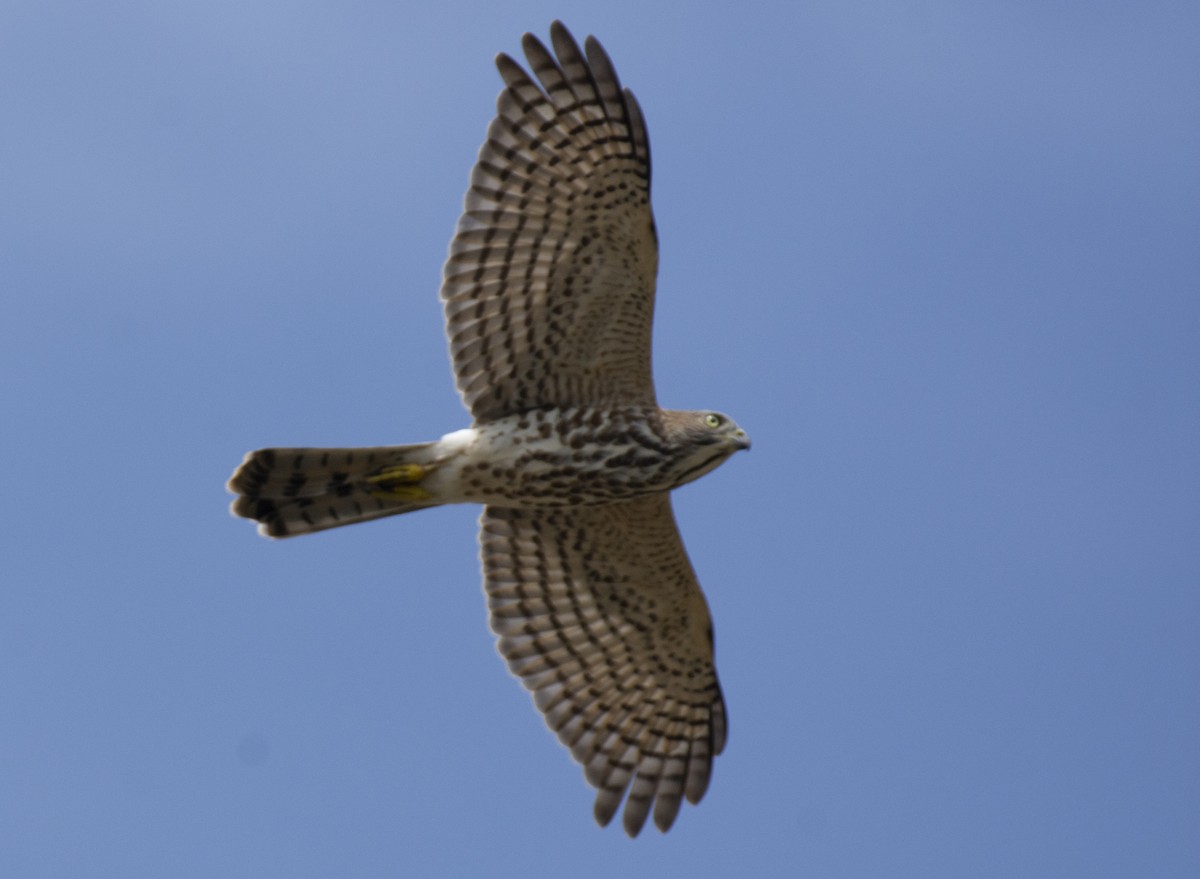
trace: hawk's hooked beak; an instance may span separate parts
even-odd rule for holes
[[[739,450],[749,450],[751,447],[751,442],[747,433],[743,429],[738,429],[734,434],[734,440]]]

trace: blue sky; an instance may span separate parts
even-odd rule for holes
[[[1200,866],[1200,12],[1190,3],[679,3],[17,2],[0,10],[0,285],[0,388],[4,502],[0,510],[0,874],[13,877],[514,876],[1197,876]],[[499,85],[490,59],[556,18],[602,39],[647,114],[655,159],[654,198],[662,245],[655,360],[663,404],[727,410],[752,434],[755,448],[676,496],[677,515],[713,611],[731,735],[705,802],[635,841],[591,823],[591,792],[494,653],[480,590],[473,508],[455,507],[274,544],[228,515],[224,481],[247,449],[268,445],[354,445],[423,441],[467,424],[451,382],[436,292],[442,260]]]

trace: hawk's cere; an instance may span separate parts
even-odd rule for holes
[[[597,791],[595,818],[606,825],[624,800],[624,828],[636,836],[651,811],[661,831],[673,825],[683,797],[697,804],[708,786],[713,760],[726,743],[726,714],[715,670],[710,614],[674,522],[669,491],[711,471],[750,440],[730,418],[717,412],[659,409],[651,377],[651,330],[658,248],[650,203],[650,155],[643,115],[631,91],[623,90],[604,48],[590,36],[581,50],[563,24],[551,26],[553,54],[530,33],[522,44],[536,81],[504,53],[495,61],[505,84],[473,173],[446,267],[441,291],[457,387],[474,420],[471,427],[423,444],[354,449],[278,448],[251,452],[229,482],[234,514],[259,521],[262,534],[282,538],[449,503],[481,503],[482,574],[499,651]]]

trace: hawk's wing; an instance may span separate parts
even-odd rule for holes
[[[655,825],[666,831],[677,816],[682,797],[698,803],[707,788],[714,756],[723,750],[727,718],[715,670],[710,615],[676,527],[668,494],[611,505],[536,509],[485,508],[482,518],[482,554],[492,629],[499,635],[498,649],[528,689],[552,730],[583,766],[587,780],[599,789],[594,815],[603,826],[613,817],[628,787],[623,823],[630,836],[638,834],[653,804]]]
[[[454,370],[463,400],[478,422],[539,407],[602,404],[655,405],[650,354],[657,244],[649,198],[651,161],[645,125],[634,95],[621,87],[607,54],[592,36],[585,40],[586,58],[564,25],[556,21],[550,30],[557,59],[532,34],[525,34],[522,45],[540,88],[513,59],[502,53],[495,62],[507,86],[497,100],[498,113],[480,152],[444,272],[442,291]]]

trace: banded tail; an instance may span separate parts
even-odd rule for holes
[[[411,445],[348,449],[318,448],[280,448],[251,451],[228,482],[228,490],[240,496],[231,505],[232,514],[258,521],[261,535],[273,537],[295,536],[439,505],[419,483],[433,468],[435,442]]]

